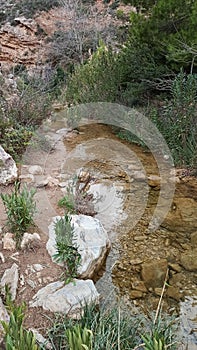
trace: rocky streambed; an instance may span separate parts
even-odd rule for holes
[[[162,310],[180,315],[180,336],[183,343],[183,350],[188,345],[190,350],[195,349],[197,345],[196,323],[197,311],[197,219],[197,178],[188,176],[183,169],[177,169],[173,177],[170,172],[169,178],[161,179],[157,164],[152,154],[146,149],[119,139],[114,133],[112,127],[102,124],[91,124],[80,126],[74,131],[67,128],[60,117],[61,111],[53,121],[46,124],[41,132],[45,137],[44,147],[38,149],[34,147],[29,149],[24,156],[24,164],[21,168],[20,177],[21,181],[37,187],[36,199],[37,207],[36,224],[41,233],[42,241],[48,241],[48,227],[53,216],[62,215],[61,209],[57,207],[57,202],[66,192],[66,185],[81,171],[90,174],[89,192],[93,194],[96,217],[101,223],[106,231],[111,242],[111,249],[105,265],[92,277],[104,303],[113,302],[118,296],[132,309],[142,310],[146,313],[157,308],[165,278],[167,282],[162,302]],[[149,224],[158,203],[162,181],[165,181],[166,192],[162,194],[164,201],[172,198],[169,212],[159,227],[154,230],[149,230]],[[51,263],[42,248],[42,259],[48,267]],[[20,292],[20,299],[34,293],[28,293],[28,286],[26,290]],[[41,172],[29,171],[32,165],[40,166]],[[54,277],[50,282],[55,280],[60,267],[53,267]],[[34,280],[34,292],[38,290],[39,284]],[[169,193],[175,187],[175,193]],[[39,249],[37,255],[37,263],[39,254]],[[27,253],[23,260],[27,259]],[[163,210],[162,206],[158,209]]]

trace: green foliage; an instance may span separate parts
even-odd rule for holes
[[[119,349],[124,350],[133,349],[138,347],[141,348],[139,344],[142,342],[142,338],[141,334],[144,333],[144,338],[148,334],[152,334],[151,331],[153,332],[157,340],[156,334],[158,334],[160,339],[163,339],[163,343],[167,345],[169,350],[175,350],[176,348],[172,334],[176,334],[175,326],[171,317],[164,315],[158,321],[156,325],[153,324],[152,320],[146,318],[142,315],[132,315],[128,309],[122,308],[118,305],[108,308],[104,305],[99,309],[94,305],[86,305],[82,311],[80,320],[72,320],[65,316],[58,316],[49,332],[49,339],[54,345],[54,350],[64,349],[70,349],[68,339],[65,335],[69,333],[73,334],[73,329],[75,329],[77,334],[76,338],[79,339],[82,332],[86,329],[92,332],[92,350],[104,350],[108,349],[119,350]],[[148,327],[151,332],[146,332]],[[154,348],[150,350],[155,350]]]
[[[74,325],[72,329],[68,329],[66,332],[66,336],[67,336],[70,349],[71,350],[91,350],[92,348],[92,338],[93,336],[92,331],[86,328],[82,328],[81,325],[77,324],[78,325]]]
[[[118,67],[116,60],[116,55],[101,42],[97,50],[92,56],[90,60],[83,65],[76,67],[74,73],[68,78],[66,95],[65,97],[68,103],[84,103],[101,101],[110,102],[115,100],[118,93],[118,88],[120,81],[120,67]]]
[[[151,117],[165,138],[173,156],[174,160],[177,165],[197,167],[197,95],[197,75],[187,74],[180,72],[174,80],[172,84],[171,99],[165,102],[162,108],[156,110],[152,110]]]
[[[29,226],[33,224],[33,216],[35,212],[36,206],[35,202],[33,198],[35,194],[35,189],[28,190],[26,186],[20,191],[19,186],[20,188],[20,183],[16,182],[14,190],[11,194],[1,194],[2,199],[6,210],[7,218],[7,223],[11,231],[13,232],[17,247],[19,249],[22,238],[23,233],[27,230]]]
[[[61,198],[58,202],[59,206],[64,208],[66,213],[75,214],[81,214],[93,216],[96,214],[93,203],[93,195],[87,192],[87,187],[90,180],[90,177],[88,176],[85,183],[83,184],[81,183],[79,178],[77,177],[73,179],[72,183],[68,185],[66,189],[66,193],[63,198]]]
[[[69,216],[65,214],[65,216],[57,221],[56,220],[55,227],[56,243],[57,253],[52,257],[59,263],[63,263],[64,270],[63,277],[66,283],[68,283],[74,279],[78,274],[77,270],[80,265],[81,257],[75,245],[74,238],[74,229],[71,223],[71,220]]]
[[[9,315],[10,319],[8,323],[4,321],[1,321],[5,335],[4,339],[5,343],[5,350],[38,350],[40,349],[36,343],[35,335],[31,331],[27,331],[24,327],[23,324],[25,316],[26,305],[23,302],[20,306],[16,306],[14,302],[12,301],[11,296],[8,289],[6,291],[6,305]]]

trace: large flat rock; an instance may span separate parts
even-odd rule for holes
[[[66,314],[73,317],[80,317],[81,311],[86,304],[97,303],[99,302],[99,295],[96,289],[92,280],[75,280],[66,285],[61,281],[54,282],[49,284],[43,288],[38,291],[33,297],[33,299],[30,303],[30,307],[41,307],[45,310],[48,310],[52,312],[58,312]]]

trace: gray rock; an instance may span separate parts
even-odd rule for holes
[[[37,233],[33,233],[33,234],[25,232],[22,239],[21,244],[21,249],[25,249],[35,245],[39,243],[41,239],[39,234]]]
[[[153,260],[146,262],[145,261],[142,265],[141,275],[145,285],[148,288],[156,288],[161,287],[163,286],[167,270],[168,265],[166,259],[163,259],[159,260]]]
[[[43,174],[43,170],[41,166],[37,165],[33,165],[29,167],[29,173],[33,175],[39,175]]]
[[[33,297],[33,299],[30,303],[30,307],[41,307],[45,310],[48,310],[52,312],[58,312],[66,314],[72,317],[80,317],[80,314],[83,307],[84,306],[93,302],[98,304],[99,300],[99,295],[96,289],[92,280],[75,280],[67,285],[63,282],[59,281],[51,283],[46,286],[38,291]]]
[[[5,270],[5,271],[2,278],[0,283],[0,287],[2,287],[2,290],[4,294],[5,292],[5,285],[11,286],[10,287],[10,291],[12,296],[12,300],[15,300],[16,296],[16,294],[18,283],[19,276],[18,269],[18,265],[15,263],[14,263],[11,268]]]
[[[182,254],[180,260],[181,265],[187,270],[190,271],[197,271],[197,249],[193,249],[195,250],[186,251],[188,252]]]
[[[107,233],[101,224],[99,220],[90,216],[82,215],[71,215],[71,222],[74,228],[74,243],[78,248],[78,250],[81,255],[81,264],[78,270],[79,275],[83,278],[91,278],[94,274],[101,266],[109,250],[110,246],[110,242]],[[47,243],[46,247],[52,258],[56,252],[56,242],[55,237],[54,224],[56,220],[60,219],[60,217],[54,217],[52,223],[49,227],[49,239]]]
[[[3,303],[1,297],[0,300],[0,320],[5,322],[9,323],[9,319],[10,319],[7,311]],[[4,336],[3,326],[2,326],[0,322],[0,341],[2,341]]]
[[[7,153],[6,153],[4,149],[0,145],[0,184],[6,185],[7,184],[12,183],[17,180],[18,173],[16,164],[12,157]]]
[[[4,235],[3,240],[3,248],[4,250],[8,250],[12,251],[16,249],[16,243],[14,239],[13,238],[14,234],[13,236],[13,233],[8,232]]]

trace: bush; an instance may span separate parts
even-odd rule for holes
[[[53,326],[49,331],[49,339],[54,346],[53,350],[65,349],[71,349],[68,336],[69,331],[78,330],[78,335],[86,329],[92,332],[92,349],[89,344],[91,350],[104,350],[108,349],[119,350],[117,349],[125,350],[137,348],[141,349],[142,347],[143,338],[147,340],[147,344],[151,345],[152,333],[157,334],[157,339],[163,339],[163,342],[169,350],[176,350],[177,344],[173,341],[175,340],[176,328],[172,317],[165,315],[161,318],[160,316],[155,324],[153,324],[152,318],[147,319],[142,315],[132,315],[128,310],[128,308],[121,308],[120,305],[115,305],[107,309],[105,304],[99,309],[94,305],[86,305],[82,311],[80,321],[70,319],[66,316],[58,316],[54,322]],[[152,350],[156,350],[156,348],[148,348]],[[148,342],[148,336],[150,337]]]
[[[66,283],[68,283],[74,279],[78,274],[77,270],[80,264],[81,258],[80,254],[79,254],[74,242],[74,230],[72,225],[71,224],[71,220],[69,216],[65,214],[66,215],[55,223],[55,227],[56,243],[57,253],[53,256],[55,260],[59,263],[63,263],[63,266],[65,270],[63,273],[63,277]]]
[[[31,189],[30,192],[25,186],[20,192],[20,184],[16,182],[14,191],[10,194],[1,194],[2,199],[6,210],[7,218],[7,222],[9,229],[13,232],[16,243],[18,249],[20,249],[20,246],[23,234],[33,223],[33,216],[36,209],[36,205],[33,198],[35,194],[35,189]]]
[[[27,331],[24,327],[23,324],[25,316],[26,305],[23,302],[20,306],[16,306],[12,300],[10,294],[7,288],[6,293],[6,307],[8,311],[10,318],[9,324],[4,321],[1,321],[5,335],[4,339],[5,345],[5,350],[37,350],[42,349],[36,344],[36,340],[34,335],[31,331]]]
[[[122,68],[117,65],[117,56],[113,53],[111,49],[107,49],[104,43],[100,43],[100,45],[96,52],[92,55],[91,59],[83,65],[76,67],[74,73],[69,77],[67,85],[67,89],[65,98],[68,103],[76,103],[101,102],[111,102],[115,101],[118,94],[118,89],[120,82],[120,69]]]
[[[172,84],[171,99],[165,102],[163,106],[160,109],[152,111],[152,118],[158,128],[165,138],[170,149],[176,165],[183,166],[197,167],[197,122],[196,124],[197,116],[197,75],[187,74],[180,72],[174,80]]]

